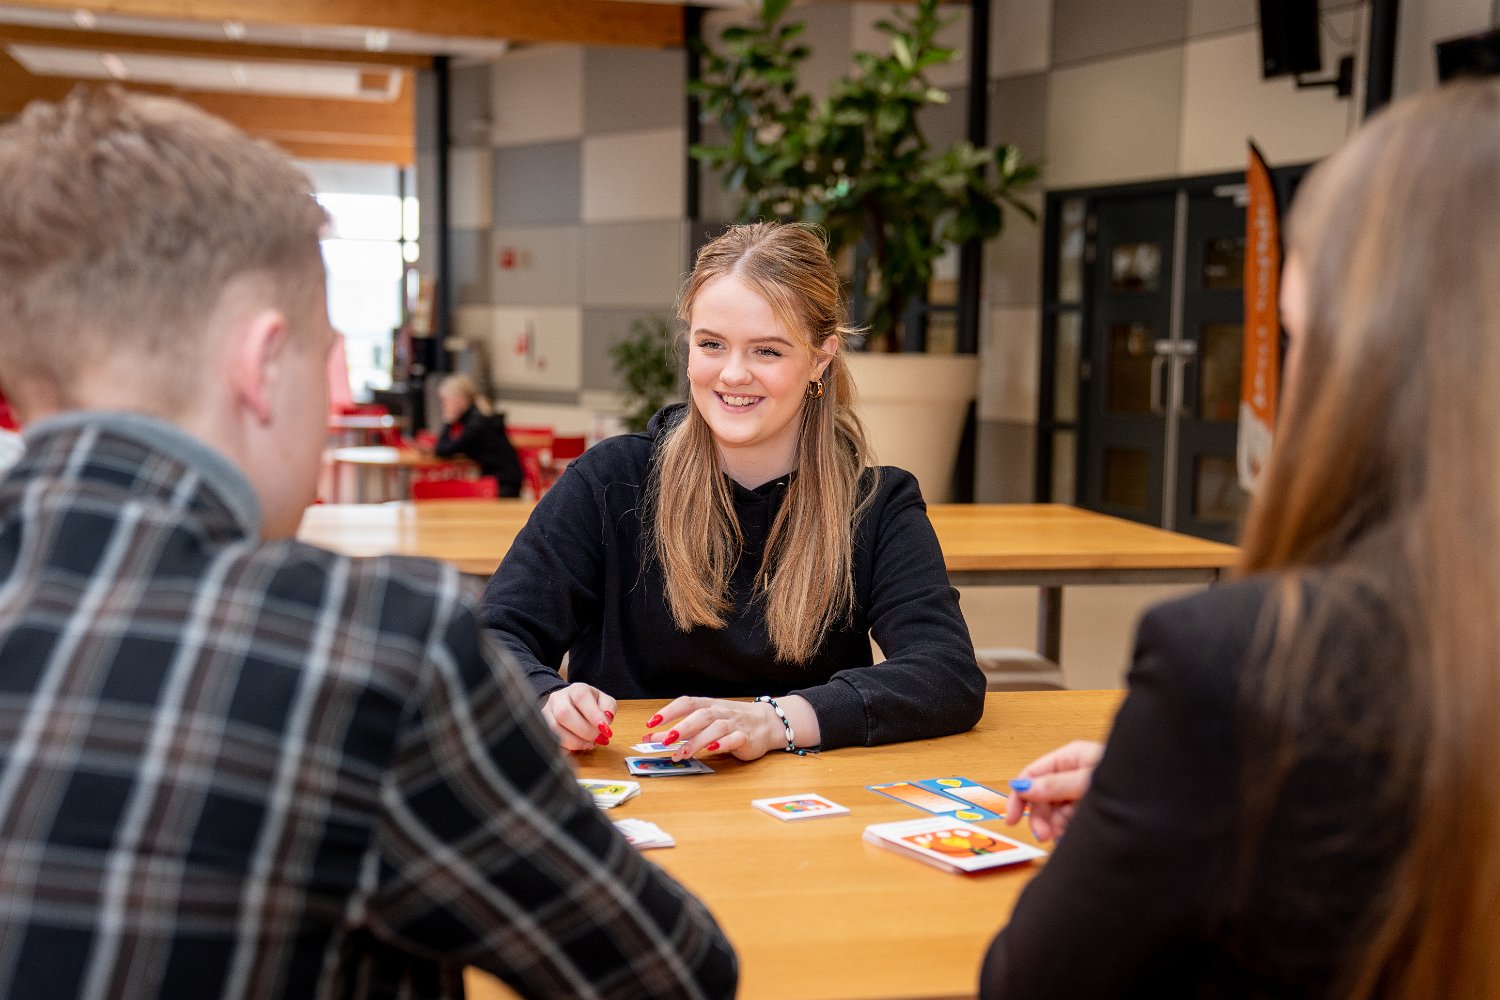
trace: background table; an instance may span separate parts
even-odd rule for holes
[[[928,508],[954,586],[1029,585],[1038,586],[1037,649],[1051,661],[1059,660],[1063,587],[1070,584],[1174,583],[1211,582],[1238,561],[1238,549],[1065,505],[934,504]],[[412,554],[445,560],[465,573],[491,576],[529,514],[530,503],[455,500],[366,506],[324,505],[308,508],[299,535],[303,540],[352,555]]]
[[[741,999],[802,997],[806,1000],[973,996],[981,955],[1038,866],[1026,864],[972,876],[951,874],[860,841],[868,823],[922,818],[925,812],[865,790],[867,784],[961,775],[1003,791],[1006,780],[1040,754],[1074,738],[1104,738],[1121,695],[1113,691],[995,693],[988,695],[983,719],[973,731],[948,738],[872,748],[852,748],[803,757],[778,752],[748,764],[721,755],[704,758],[717,773],[697,777],[642,778],[642,794],[605,814],[612,819],[637,817],[655,822],[677,839],[679,846],[646,854],[706,902],[739,952],[742,970]],[[575,758],[580,777],[627,778],[624,760],[658,702],[623,702],[616,717],[612,745]],[[750,808],[751,799],[814,791],[852,809],[849,815],[786,823]],[[491,977],[470,971],[470,1000],[490,1000],[512,994]],[[1034,842],[1022,825],[1006,832],[1022,842]],[[1002,822],[982,824],[1004,831]]]
[[[478,468],[473,462],[463,457],[438,457],[415,448],[379,446],[353,446],[331,449],[327,454],[329,461],[333,464],[335,491],[341,481],[340,466],[348,466],[354,469],[357,481],[356,496],[360,503],[368,502],[370,494],[367,479],[372,472],[378,472],[382,481],[380,500],[410,497],[410,482],[413,471],[441,470],[451,473],[461,473]],[[395,487],[391,486],[391,478],[394,473]]]

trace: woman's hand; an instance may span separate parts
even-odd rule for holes
[[[684,743],[671,755],[674,760],[686,759],[700,752],[724,752],[746,761],[759,758],[768,752],[786,747],[786,728],[769,704],[762,702],[744,702],[702,697],[681,697],[665,706],[647,722],[648,731],[660,726],[670,727],[660,732],[648,732],[644,739],[649,742]],[[800,746],[816,746],[820,738],[816,715],[810,704],[798,695],[777,699],[793,727],[797,742]]]
[[[1014,825],[1021,820],[1025,806],[1030,806],[1030,827],[1038,840],[1053,840],[1062,835],[1075,813],[1077,804],[1089,787],[1093,771],[1102,757],[1104,748],[1100,743],[1079,740],[1072,742],[1045,755],[1023,768],[1018,779],[1014,778],[1005,817],[1006,825]]]
[[[614,698],[587,684],[573,683],[550,693],[543,701],[542,714],[563,750],[570,752],[580,752],[608,744],[613,735],[611,727],[617,705]]]

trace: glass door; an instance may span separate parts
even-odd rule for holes
[[[1078,502],[1092,509],[1204,537],[1233,540],[1249,499],[1237,483],[1235,457],[1241,359],[1244,208],[1235,202],[1241,186],[1200,181],[1136,192],[1100,192],[1086,198],[1090,239],[1085,247],[1084,358],[1079,374],[1083,398]]]

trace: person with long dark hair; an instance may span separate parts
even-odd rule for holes
[[[1071,744],[1024,769],[1010,820],[1029,802],[1035,833],[1063,837],[986,956],[981,993],[990,998],[1066,996],[1494,997],[1500,989],[1500,767],[1500,420],[1500,81],[1457,83],[1383,112],[1309,176],[1292,209],[1282,298],[1291,347],[1276,443],[1251,509],[1239,580],[1149,612],[1140,626],[1127,696],[1105,747]]]

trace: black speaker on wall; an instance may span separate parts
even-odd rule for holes
[[[1436,42],[1436,50],[1439,80],[1443,81],[1462,76],[1486,76],[1500,73],[1500,29]]]
[[[1322,68],[1320,44],[1317,0],[1259,0],[1259,22],[1262,57],[1262,73],[1264,78],[1317,72]]]

